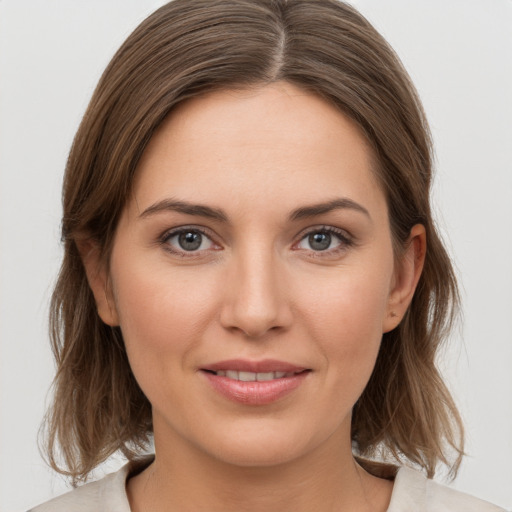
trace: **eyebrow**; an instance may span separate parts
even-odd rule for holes
[[[146,208],[139,216],[139,218],[145,218],[161,212],[173,211],[190,215],[204,217],[227,223],[229,219],[223,210],[203,205],[169,199],[164,199]],[[371,219],[368,210],[358,203],[348,198],[338,198],[327,202],[301,207],[295,210],[290,214],[289,219],[293,221],[312,217],[328,213],[335,210],[344,209],[350,209],[362,213]]]
[[[208,206],[169,199],[164,199],[146,208],[139,216],[139,218],[144,218],[162,212],[169,211],[173,211],[190,215],[205,217],[224,222],[228,222],[226,214],[220,209],[213,208]]]
[[[328,213],[335,210],[346,209],[354,210],[364,214],[371,220],[371,217],[367,209],[358,203],[348,198],[338,198],[327,202],[299,208],[293,211],[290,216],[290,220],[298,220]]]

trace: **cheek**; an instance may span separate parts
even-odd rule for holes
[[[157,266],[145,265],[132,263],[124,266],[118,265],[117,272],[113,277],[115,301],[124,340],[131,366],[137,378],[141,379],[162,373],[169,374],[171,369],[186,363],[188,355],[200,342],[201,334],[214,314],[214,306],[216,282],[211,276],[203,276],[203,279],[191,278],[187,273],[173,271],[167,265]]]
[[[333,371],[328,373],[330,379],[342,381],[343,389],[357,387],[361,393],[374,367],[382,336],[382,323],[387,313],[387,302],[391,277],[390,267],[381,267],[380,271],[369,273],[365,272],[339,273],[338,279],[327,281],[313,300],[304,300],[304,309],[307,313],[309,329],[322,353],[325,362]]]
[[[333,338],[334,332],[346,339],[360,340],[367,338],[368,334],[376,332],[382,335],[382,321],[387,311],[387,305],[390,288],[391,272],[383,267],[381,273],[377,270],[371,273],[357,269],[353,271],[341,269],[336,277],[328,276],[322,281],[317,277],[310,283],[303,281],[301,285],[302,291],[297,293],[302,296],[303,310],[307,311],[311,320],[318,319],[315,323],[324,332],[326,339]]]

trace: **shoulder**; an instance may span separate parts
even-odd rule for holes
[[[107,503],[111,506],[106,508],[118,512],[128,512],[130,510],[124,488],[126,479],[125,468],[123,468],[119,471],[108,475],[100,480],[83,485],[69,492],[42,504],[27,512],[91,512],[100,510],[105,507]]]
[[[456,511],[463,510],[467,512],[506,512],[502,508],[467,494],[437,483],[431,480],[427,480],[427,502],[429,506],[428,511]]]
[[[410,468],[402,467],[397,474],[388,512],[406,512],[413,510],[424,512],[505,512],[505,510],[489,503],[426,478],[423,474]]]
[[[126,492],[126,481],[128,476],[146,466],[152,461],[152,456],[133,463],[128,463],[116,472],[109,474],[100,480],[85,484],[69,492],[33,508],[27,512],[97,512],[101,510],[107,510],[110,512],[130,512],[130,508],[128,498]]]

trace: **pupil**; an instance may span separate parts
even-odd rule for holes
[[[185,233],[181,233],[178,238],[179,244],[181,248],[187,251],[191,251],[195,250],[199,248],[202,242],[202,236],[200,233],[192,232],[187,232]]]
[[[310,235],[309,236],[309,242],[311,247],[315,250],[321,251],[326,249],[330,246],[331,240],[331,235],[327,233],[315,233]]]

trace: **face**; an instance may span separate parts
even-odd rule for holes
[[[121,327],[133,373],[153,408],[156,447],[166,439],[216,459],[243,466],[280,464],[333,445],[350,448],[350,413],[372,373],[383,332],[395,327],[408,304],[416,273],[395,266],[385,198],[373,175],[371,152],[355,125],[325,101],[284,82],[254,90],[215,92],[180,105],[155,134],[141,160],[131,198],[118,225],[107,278],[90,279],[104,322]]]

